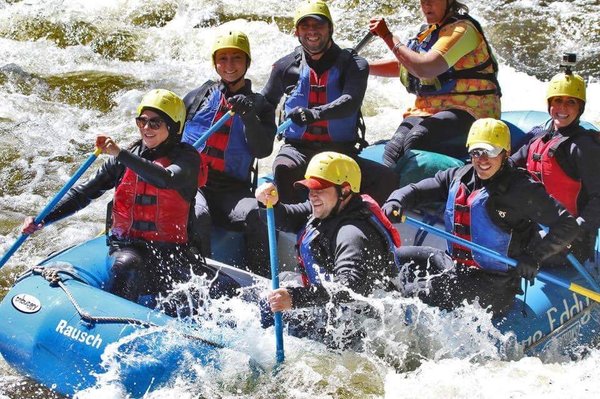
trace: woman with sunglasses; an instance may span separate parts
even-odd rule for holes
[[[497,78],[498,66],[480,24],[468,14],[469,8],[457,0],[420,0],[421,10],[426,22],[417,34],[405,44],[389,30],[383,17],[370,19],[369,30],[381,38],[393,53],[394,59],[369,62],[370,74],[378,76],[399,77],[408,92],[416,95],[415,104],[404,113],[404,119],[393,136],[385,146],[384,163],[393,168],[406,151],[413,149],[432,151],[463,159],[466,155],[463,145],[471,124],[478,118],[499,118],[501,107],[500,100],[501,92]]]
[[[211,56],[215,70],[220,78],[218,82],[208,81],[201,86],[193,90],[184,97],[187,111],[187,119],[182,141],[192,144],[231,109],[235,114],[219,130],[209,137],[204,148],[200,149],[203,164],[209,172],[200,174],[206,178],[199,182],[195,205],[195,217],[192,241],[206,258],[212,256],[211,231],[213,225],[229,230],[244,232],[245,243],[245,267],[255,273],[270,277],[267,231],[259,216],[259,206],[253,194],[257,180],[257,160],[271,155],[276,129],[274,107],[269,104],[262,95],[253,92],[251,81],[245,77],[251,62],[249,39],[245,33],[233,30],[218,36],[213,44]]]
[[[188,236],[188,221],[191,205],[196,193],[200,157],[193,147],[180,141],[185,119],[185,107],[182,99],[169,90],[156,89],[146,93],[138,107],[135,121],[141,138],[128,149],[122,149],[113,138],[104,134],[97,135],[95,146],[111,156],[90,179],[72,188],[49,215],[39,224],[35,224],[31,216],[26,219],[22,233],[31,234],[49,224],[66,217],[84,208],[108,190],[115,188],[108,231],[109,253],[114,261],[111,270],[113,283],[108,291],[133,301],[141,300],[144,296],[167,292],[175,282],[187,280],[190,269],[190,261],[187,256]],[[144,303],[150,307],[155,303]]]
[[[579,232],[577,221],[547,194],[543,186],[522,169],[515,168],[507,161],[510,154],[510,131],[504,122],[490,118],[476,120],[470,129],[467,141],[471,164],[438,172],[435,176],[396,190],[384,205],[383,210],[392,221],[401,221],[402,209],[412,209],[423,203],[445,202],[444,220],[447,230],[453,234],[517,260],[517,268],[511,269],[505,264],[456,244],[448,243],[448,251],[427,247],[400,247],[397,252],[399,264],[407,264],[410,272],[404,276],[418,287],[420,282],[427,283],[416,294],[427,303],[445,309],[453,309],[465,301],[474,301],[477,297],[484,308],[490,306],[495,315],[501,315],[509,309],[516,293],[520,292],[520,277],[532,282],[543,262],[566,248]],[[550,228],[543,239],[538,233],[538,223]]]

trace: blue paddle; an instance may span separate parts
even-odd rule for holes
[[[420,228],[424,230],[470,249],[486,255],[513,267],[517,265],[516,261],[488,248],[459,237],[430,225],[407,216],[405,220],[407,223]],[[539,271],[536,277],[540,280],[554,284],[591,299],[600,303],[600,293],[594,291],[563,279],[544,271]]]
[[[272,289],[275,290],[279,288],[278,258],[274,211],[273,206],[268,200],[266,205],[267,211],[268,233],[270,256],[270,261],[272,281]],[[283,329],[282,316],[281,312],[274,312],[274,322],[276,342],[276,357],[277,363],[282,363],[285,357],[284,353],[283,336]]]
[[[280,125],[279,125],[277,129],[277,133],[278,135],[284,131],[293,123],[291,119],[287,119]]]
[[[211,135],[221,128],[234,114],[234,111],[230,111],[225,114],[215,123],[201,136],[194,142],[193,146],[197,149],[201,147],[208,139]]]
[[[34,220],[35,225],[41,223],[43,220],[53,209],[64,196],[67,192],[97,158],[101,151],[101,150],[97,148],[80,167],[70,179],[46,206],[36,217]],[[29,234],[22,233],[0,260],[0,269],[18,249],[29,236]]]
[[[566,257],[567,259],[575,268],[586,280],[595,291],[600,291],[600,286],[593,277],[584,267],[577,259],[572,253],[568,253]],[[544,232],[548,233],[548,228],[542,225],[538,225],[543,229]]]

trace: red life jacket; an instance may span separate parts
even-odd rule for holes
[[[473,201],[476,197],[479,190],[476,190],[469,194],[468,194],[464,184],[460,184],[457,191],[454,204],[454,234],[459,237],[472,242],[471,235],[471,214],[470,210]],[[466,247],[456,243],[452,243],[451,250],[453,259],[458,259],[463,265],[474,267],[480,267],[474,259],[472,251]]]
[[[225,171],[225,152],[228,143],[230,132],[232,126],[233,118],[230,118],[213,134],[209,138],[204,149],[201,153],[202,163],[207,165],[211,169],[221,171]],[[219,121],[229,110],[225,96],[220,95],[219,107],[216,112],[213,121]]]
[[[111,233],[119,238],[132,239],[142,239],[148,241],[184,244],[188,242],[187,227],[190,208],[190,202],[184,199],[178,191],[173,189],[160,189],[146,182],[128,167],[121,181],[115,190],[112,213],[112,222]],[[167,168],[171,163],[168,158],[164,157],[153,162]]]
[[[582,188],[582,184],[580,180],[574,179],[567,175],[558,163],[554,155],[558,147],[570,137],[558,136],[552,138],[545,143],[542,137],[537,139],[529,146],[526,166],[528,171],[536,176],[543,184],[547,192],[551,196],[567,209],[573,216],[578,216],[577,200]]]
[[[329,103],[327,97],[327,87],[329,71],[326,71],[319,77],[313,69],[310,69],[309,75],[310,83],[310,89],[308,99],[308,108],[312,108]],[[311,141],[331,141],[328,131],[328,120],[322,120],[314,122],[307,126],[306,132],[304,135],[304,139]]]

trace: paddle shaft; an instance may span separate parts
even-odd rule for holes
[[[364,47],[372,41],[375,36],[373,33],[369,32],[368,32],[354,48],[354,49],[357,53],[361,51]]]
[[[410,217],[406,217],[405,221],[409,224],[420,228],[431,233],[442,237],[449,241],[453,242],[507,264],[512,267],[517,266],[517,261],[490,249],[469,241]],[[539,280],[551,283],[587,297],[597,302],[600,302],[600,293],[596,292],[543,271],[539,271],[537,277]]]
[[[600,292],[600,286],[593,277],[577,259],[572,253],[568,253],[566,257],[567,259],[578,272],[584,277],[592,289]],[[549,229],[545,226],[541,225],[540,226],[543,230],[543,231],[547,233]]]
[[[41,223],[44,219],[53,209],[75,183],[85,172],[97,158],[101,151],[98,147],[79,168],[62,188],[34,219],[34,223],[37,224]],[[18,249],[29,236],[29,234],[22,233],[0,260],[0,269]]]
[[[200,137],[193,143],[194,148],[199,149],[208,139],[211,135],[217,131],[234,115],[234,111],[230,111],[225,114],[216,122]]]
[[[273,207],[269,201],[267,204],[267,213],[268,233],[270,256],[270,261],[272,281],[272,289],[275,290],[279,288],[278,256],[274,212]],[[276,342],[276,359],[278,363],[282,363],[285,358],[283,340],[283,329],[282,316],[281,312],[274,312],[274,322]]]

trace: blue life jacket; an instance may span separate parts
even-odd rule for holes
[[[297,235],[297,247],[299,264],[305,286],[318,285],[322,285],[322,278],[326,281],[330,281],[330,276],[325,268],[317,263],[314,250],[314,245],[320,234],[311,218],[307,224]],[[362,195],[363,201],[371,214],[368,218],[369,221],[379,233],[381,238],[385,241],[386,245],[389,249],[390,253],[395,255],[395,249],[401,245],[401,240],[399,234],[392,225],[386,218],[379,207],[379,211],[373,209],[373,204],[377,203],[367,195]]]
[[[205,146],[201,151],[202,160],[210,169],[219,171],[243,181],[250,181],[252,165],[255,159],[252,155],[246,141],[243,123],[239,115],[235,115],[208,139]],[[208,92],[208,98],[204,103],[185,124],[183,134],[182,141],[193,144],[228,110],[224,107],[226,100],[222,92],[215,89]]]
[[[298,82],[284,103],[284,108],[286,116],[292,110],[297,107],[311,108],[332,102],[341,96],[343,87],[342,76],[345,67],[352,57],[352,52],[343,49],[341,54],[334,65],[319,78],[313,70],[307,64],[303,50],[301,57],[299,76]],[[284,133],[285,139],[328,142],[355,142],[359,141],[358,130],[359,110],[346,117],[316,122],[306,126],[300,126],[293,123]],[[326,81],[319,82],[314,80],[326,77]],[[315,100],[320,97],[323,101]],[[321,96],[324,91],[326,96]],[[311,74],[313,78],[311,83]]]
[[[489,192],[484,188],[472,192],[465,203],[461,204],[456,201],[461,192],[466,192],[466,188],[459,178],[455,178],[451,184],[444,214],[445,227],[448,232],[458,236],[470,236],[470,241],[507,256],[509,247],[512,237],[512,233],[508,233],[497,226],[490,217],[486,208],[486,203],[489,198]],[[508,265],[476,251],[472,251],[472,259],[477,263],[472,265],[488,271],[508,272]],[[468,212],[470,221],[469,226],[460,226],[463,230],[462,235],[457,231],[459,226],[455,226],[456,212]],[[455,255],[457,247],[464,248],[448,241],[448,251],[456,259]],[[469,260],[461,256],[457,261],[469,265]],[[463,252],[471,252],[467,250]]]

